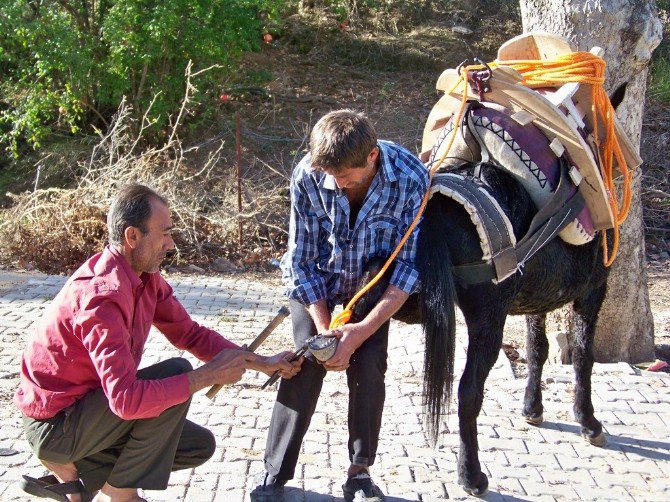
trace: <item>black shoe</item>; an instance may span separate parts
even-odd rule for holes
[[[266,472],[262,472],[254,477],[255,484],[257,485],[250,494],[250,498],[251,502],[284,502],[284,486],[286,482],[277,480]]]
[[[382,502],[386,500],[384,495],[378,487],[373,482],[370,476],[367,472],[363,471],[352,477],[348,478],[344,485],[342,486],[345,502]]]

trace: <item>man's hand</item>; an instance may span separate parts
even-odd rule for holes
[[[334,355],[327,361],[322,364],[328,371],[342,371],[348,369],[350,359],[355,350],[370,336],[365,329],[366,328],[359,323],[345,325],[339,328],[322,333],[323,336],[336,336],[339,340],[338,346]]]
[[[189,389],[192,394],[206,387],[217,384],[224,385],[236,383],[241,379],[246,369],[251,367],[257,356],[245,350],[225,349],[204,365],[188,373],[189,381]]]
[[[290,351],[285,351],[272,356],[256,356],[257,360],[254,365],[254,369],[261,371],[269,376],[273,375],[275,371],[279,371],[282,378],[289,379],[296,375],[300,370],[305,357],[299,357],[296,361],[290,362],[286,359],[290,358],[293,353]]]
[[[214,383],[222,385],[232,384],[238,382],[242,377],[246,369],[250,367],[250,363],[254,360],[254,355],[244,350],[233,350],[230,349],[222,351],[206,364],[210,366],[213,373]]]
[[[363,320],[357,323],[347,324],[335,330],[331,330],[321,333],[326,336],[336,336],[341,340],[334,356],[323,364],[327,370],[336,371],[341,371],[348,368],[351,355],[371,336],[399,309],[408,297],[408,294],[390,283],[379,301],[372,309]]]

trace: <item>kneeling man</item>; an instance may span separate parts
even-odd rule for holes
[[[138,488],[157,490],[166,488],[171,471],[201,465],[213,455],[216,441],[210,431],[185,419],[192,394],[214,384],[231,384],[240,380],[247,368],[269,373],[279,370],[285,379],[299,372],[301,362],[289,363],[283,358],[287,353],[265,357],[246,352],[216,332],[199,325],[190,318],[159,271],[160,264],[174,245],[171,235],[172,225],[167,201],[148,187],[134,184],[123,189],[114,200],[108,214],[109,245],[100,253],[87,260],[69,279],[41,320],[23,355],[19,387],[14,400],[23,415],[26,436],[38,458],[54,474],[37,479],[24,476],[22,488],[33,495],[59,499],[86,500],[92,492],[100,490],[95,501],[139,501]],[[176,347],[187,351],[206,363],[195,370],[185,358],[170,359],[138,371],[145,344],[152,324]]]

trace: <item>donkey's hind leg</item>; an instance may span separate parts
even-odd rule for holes
[[[597,318],[606,293],[606,285],[605,284],[595,288],[582,298],[575,300],[573,307],[574,311],[575,345],[573,351],[573,365],[576,379],[575,386],[575,395],[574,412],[575,418],[581,425],[581,432],[584,438],[596,446],[605,446],[606,440],[602,425],[594,416],[594,410],[591,398],[591,378],[594,359],[593,352],[593,345]]]
[[[542,423],[543,419],[543,411],[541,385],[541,379],[543,367],[548,357],[548,341],[546,335],[546,315],[530,315],[526,316],[527,331],[526,340],[526,345],[528,364],[528,377],[524,400],[523,415],[526,421],[532,425],[538,425]]]
[[[504,314],[498,316],[490,312],[482,312],[481,318],[475,319],[468,315],[466,306],[463,310],[466,317],[469,338],[466,363],[458,388],[458,409],[460,444],[460,449],[458,459],[458,473],[459,483],[468,494],[480,497],[486,495],[488,488],[488,477],[482,472],[478,456],[477,419],[482,407],[483,402],[485,381],[496,360],[502,344],[503,329],[505,320]]]

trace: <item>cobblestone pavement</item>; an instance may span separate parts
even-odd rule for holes
[[[515,379],[507,359],[502,354],[489,378],[479,425],[480,459],[491,484],[487,500],[670,500],[670,379],[655,374],[635,372],[626,364],[594,365],[593,396],[596,413],[609,434],[606,448],[591,447],[580,438],[578,426],[571,420],[572,398],[572,368],[548,366],[544,375],[545,423],[538,427],[528,426],[520,416],[525,380]],[[456,483],[457,433],[444,431],[436,448],[429,445],[421,417],[422,336],[419,328],[396,323],[391,329],[386,405],[377,461],[371,473],[390,501],[467,499]],[[148,500],[226,501],[248,500],[252,474],[261,471],[265,437],[276,391],[258,389],[265,376],[248,372],[240,384],[223,389],[213,405],[202,393],[194,398],[189,418],[212,429],[219,442],[214,458],[198,469],[173,473],[168,490],[145,492]],[[54,297],[66,279],[58,276],[42,276],[0,291],[0,397],[2,401],[0,447],[19,451],[13,456],[0,456],[0,500],[27,500],[15,484],[22,474],[41,475],[43,471],[23,441],[19,415],[10,400],[17,383],[20,355],[26,338],[48,302]],[[177,295],[196,320],[216,329],[239,344],[251,340],[268,322],[285,301],[275,278],[168,277]],[[288,501],[339,501],[347,462],[346,425],[347,388],[343,373],[328,374],[317,410],[304,443],[296,478],[289,483]],[[180,354],[155,332],[147,343],[143,366]],[[289,322],[285,321],[259,351],[268,354],[290,347]],[[457,375],[464,364],[464,329],[459,327]],[[454,413],[448,418],[448,430],[457,431]]]

